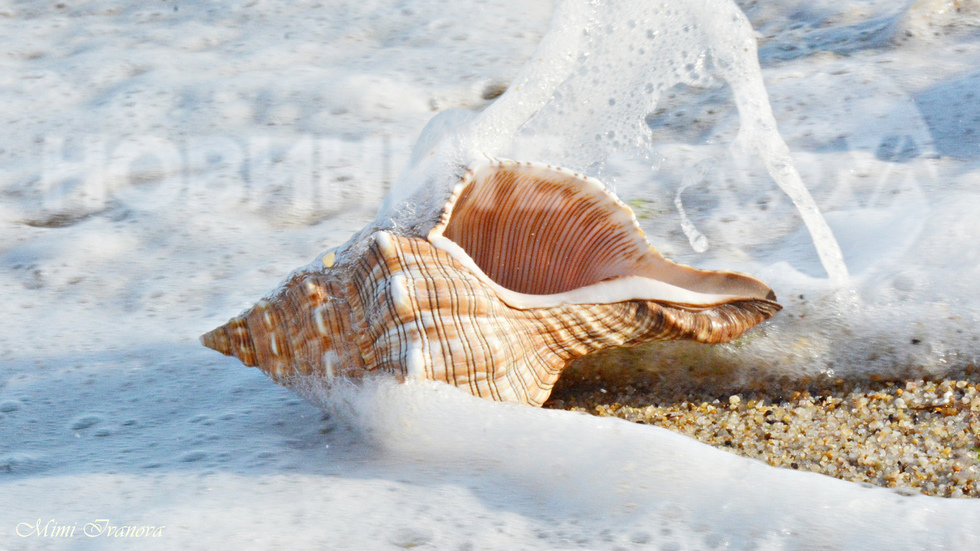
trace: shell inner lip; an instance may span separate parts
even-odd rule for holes
[[[751,297],[732,295],[700,293],[647,277],[636,275],[621,276],[576,288],[565,292],[553,294],[536,294],[522,293],[503,287],[490,278],[459,245],[444,236],[430,234],[429,240],[433,245],[449,254],[485,283],[493,289],[500,299],[510,306],[518,309],[545,308],[571,304],[594,304],[624,302],[632,300],[649,300],[678,306],[699,307],[709,306],[746,299]]]
[[[593,304],[622,302],[636,300],[647,300],[677,307],[700,310],[727,303],[749,300],[774,302],[775,296],[772,290],[754,278],[729,272],[714,272],[751,281],[762,288],[741,294],[702,292],[680,286],[640,273],[618,273],[614,276],[557,293],[538,294],[518,291],[501,285],[485,272],[461,245],[444,234],[453,218],[455,208],[467,187],[479,183],[482,169],[539,171],[560,176],[577,184],[578,190],[589,193],[605,202],[609,218],[616,221],[622,230],[634,232],[633,239],[651,262],[660,262],[669,269],[701,273],[712,273],[680,265],[665,259],[649,244],[631,210],[596,180],[546,165],[497,160],[492,160],[481,166],[473,167],[455,187],[440,220],[426,237],[433,246],[446,252],[492,289],[503,302],[517,309],[545,308],[571,304]]]

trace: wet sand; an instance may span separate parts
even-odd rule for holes
[[[607,378],[588,369],[571,369],[563,376],[545,407],[581,411],[600,416],[615,416],[634,422],[660,426],[739,455],[754,458],[778,467],[817,472],[845,480],[907,490],[936,496],[980,498],[980,371],[971,365],[952,378],[875,380],[781,381],[735,389],[681,387],[640,377],[630,381],[623,377]]]

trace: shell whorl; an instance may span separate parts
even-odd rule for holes
[[[367,236],[362,254],[319,269],[296,272],[275,293],[201,339],[205,345],[267,372],[275,381],[287,384],[294,375],[356,378],[367,372],[388,372],[400,377],[444,381],[482,397],[538,405],[544,403],[563,368],[573,359],[610,346],[631,346],[654,340],[688,339],[709,343],[727,342],[780,310],[769,288],[754,278],[733,273],[701,271],[667,261],[648,244],[629,209],[596,182],[552,167],[499,161],[469,172],[454,190],[442,218],[425,237],[378,231]]]

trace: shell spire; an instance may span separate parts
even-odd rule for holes
[[[345,254],[327,254],[321,266],[296,272],[275,293],[201,339],[204,345],[266,371],[276,381],[288,385],[292,376],[358,377],[367,372],[388,372],[397,377],[444,381],[481,397],[541,405],[565,366],[578,357],[612,346],[633,346],[654,340],[685,339],[708,343],[728,342],[780,310],[772,290],[756,278],[731,272],[700,270],[666,260],[647,241],[630,209],[596,181],[558,168],[536,164],[496,161],[471,168],[454,188],[439,219],[425,235],[400,235],[387,231],[365,232]]]
[[[301,273],[291,276],[277,291],[226,323],[200,337],[202,344],[223,354],[235,357],[247,366],[260,368],[276,381],[286,383],[292,376],[315,375],[332,377],[342,373],[344,366],[355,372],[362,367],[359,354],[352,351],[336,339],[349,336],[351,315],[337,274]]]
[[[202,345],[226,355],[236,357],[247,366],[253,367],[258,365],[254,340],[245,317],[236,316],[223,325],[201,336],[200,341]]]

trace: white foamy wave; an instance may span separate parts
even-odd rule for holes
[[[606,547],[630,541],[678,548],[711,548],[721,545],[737,549],[758,547],[860,549],[868,545],[903,548],[969,545],[980,538],[980,511],[967,501],[943,500],[847,483],[819,475],[770,467],[760,462],[726,453],[664,429],[566,411],[538,410],[481,400],[444,384],[428,382],[396,384],[386,379],[371,379],[360,385],[346,385],[326,391],[315,384],[306,392],[384,454],[395,472],[403,465],[424,473],[432,484],[461,477],[470,481],[470,490],[488,503],[533,503],[534,516],[551,525],[552,533],[586,548]],[[549,547],[561,544],[544,532],[541,543]]]

